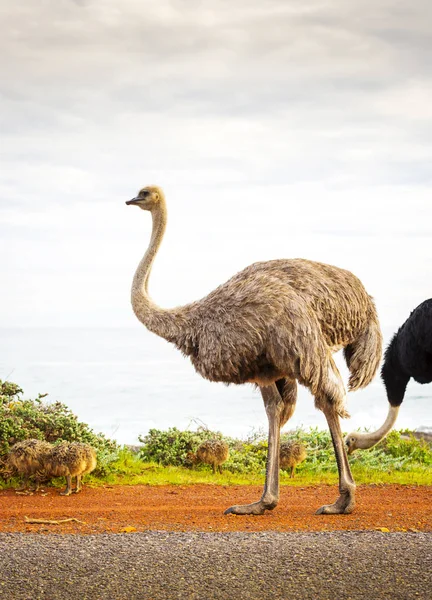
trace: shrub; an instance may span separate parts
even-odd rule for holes
[[[117,458],[118,446],[116,442],[108,439],[102,434],[95,434],[87,424],[80,422],[68,407],[61,402],[47,403],[42,400],[47,394],[40,395],[34,400],[25,400],[20,398],[23,392],[19,386],[10,382],[4,382],[0,381],[0,474],[8,475],[5,463],[10,447],[17,442],[30,438],[34,438],[47,441],[52,443],[58,440],[83,442],[88,443],[96,449],[98,457],[98,469],[99,475],[105,473],[110,463]]]
[[[266,465],[267,451],[267,439],[263,431],[254,432],[245,441],[222,436],[221,432],[212,432],[202,427],[195,431],[181,431],[173,427],[167,431],[152,429],[147,436],[139,438],[143,445],[140,454],[142,460],[153,461],[165,466],[169,465],[191,467],[190,453],[195,452],[199,444],[206,439],[213,438],[222,439],[228,444],[230,451],[229,459],[224,463],[224,469],[233,473],[263,473]],[[397,431],[391,433],[385,441],[366,452],[358,451],[350,457],[351,465],[373,470],[389,472],[399,470],[409,471],[421,465],[432,465],[432,449],[424,440],[418,440],[413,437],[406,439]],[[298,473],[304,472],[311,475],[338,472],[330,432],[313,428],[309,430],[299,429],[285,433],[281,436],[281,440],[295,440],[303,443],[308,451],[308,457],[297,468]],[[208,468],[203,465],[197,468]]]
[[[140,436],[139,441],[144,444],[139,454],[143,460],[155,462],[165,466],[175,466],[192,467],[194,463],[191,456],[202,442],[209,439],[218,439],[223,440],[228,444],[230,451],[230,456],[224,464],[224,469],[236,473],[259,472],[264,469],[267,452],[267,443],[261,440],[251,442],[238,440],[224,436],[219,432],[213,432],[204,427],[199,427],[196,431],[186,430],[182,431],[174,427],[166,431],[151,429],[146,436]],[[197,469],[207,469],[210,467],[197,464]]]
[[[139,436],[139,441],[145,445],[140,451],[140,456],[143,460],[156,462],[165,466],[169,465],[190,467],[192,464],[191,456],[202,442],[210,438],[215,439],[223,439],[221,433],[217,432],[210,432],[205,428],[201,427],[196,431],[181,431],[175,427],[164,431],[155,429],[151,429],[146,436]]]
[[[395,458],[402,458],[427,465],[432,465],[432,449],[430,444],[423,439],[416,439],[411,432],[399,431],[392,431],[383,442],[383,446],[385,453]]]

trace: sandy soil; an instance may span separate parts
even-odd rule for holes
[[[281,490],[281,498],[278,507],[262,516],[245,516],[223,515],[224,509],[235,503],[248,503],[259,498],[262,488],[253,486],[229,486],[204,485],[182,486],[142,486],[109,486],[94,488],[85,487],[80,494],[67,497],[60,496],[58,489],[48,488],[32,495],[19,495],[13,490],[0,491],[0,532],[80,533],[86,534],[160,530],[170,531],[245,532],[276,531],[309,531],[370,530],[385,528],[391,531],[432,531],[432,487],[421,487],[394,485],[378,486],[358,486],[356,510],[350,515],[314,515],[315,510],[321,505],[333,502],[337,496],[337,489],[333,486],[298,487],[284,486]],[[24,517],[56,520],[73,517],[84,523],[70,522],[58,525],[26,524]]]

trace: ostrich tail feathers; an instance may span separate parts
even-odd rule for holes
[[[367,330],[352,343],[345,347],[344,354],[347,365],[350,371],[349,384],[349,390],[352,391],[365,387],[372,381],[378,369],[382,354],[382,336],[378,322],[374,320],[370,322]]]
[[[343,408],[339,408],[337,412],[340,418],[347,419],[349,419],[351,416],[349,412],[345,409]]]

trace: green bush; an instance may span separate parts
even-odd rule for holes
[[[147,436],[138,438],[144,444],[139,454],[143,460],[156,462],[162,465],[191,467],[193,463],[190,459],[190,453],[194,453],[201,442],[210,438],[222,439],[228,444],[230,451],[229,459],[223,465],[224,470],[234,473],[264,473],[267,455],[267,441],[265,432],[255,432],[245,441],[222,436],[221,432],[212,432],[201,427],[196,431],[181,431],[176,428],[172,428],[167,431],[152,429]],[[367,451],[357,451],[350,458],[351,465],[367,469],[381,471],[409,471],[418,467],[432,464],[432,449],[425,441],[416,439],[412,436],[407,440],[400,432],[394,431],[379,445]],[[306,460],[295,469],[299,474],[303,472],[312,475],[318,475],[328,473],[338,473],[330,432],[313,428],[309,430],[299,429],[285,433],[281,437],[281,441],[294,440],[301,442],[306,446],[308,453]],[[197,468],[209,468],[197,465]]]
[[[4,382],[0,380],[0,474],[8,475],[5,463],[10,447],[17,442],[30,438],[34,438],[47,441],[51,443],[58,441],[75,441],[88,443],[97,450],[98,464],[97,472],[102,475],[108,470],[109,464],[117,458],[118,446],[116,442],[108,439],[102,434],[95,434],[87,424],[80,422],[68,407],[61,402],[47,403],[42,400],[46,395],[40,395],[34,400],[25,400],[20,398],[23,392],[19,386],[10,382]]]
[[[267,452],[267,443],[261,440],[253,441],[243,441],[223,436],[220,432],[214,432],[200,426],[196,431],[186,430],[182,431],[174,427],[166,431],[151,429],[146,436],[140,436],[139,441],[144,445],[140,451],[140,457],[145,461],[155,462],[161,465],[190,467],[194,465],[193,455],[201,443],[210,439],[218,439],[223,440],[229,445],[230,455],[223,468],[234,473],[252,473],[261,472],[265,467]],[[208,470],[208,466],[198,464],[195,468]]]
[[[210,439],[222,439],[229,445],[230,455],[224,466],[225,471],[237,474],[264,474],[267,455],[267,434],[262,431],[255,431],[245,440],[226,437],[219,432],[213,432],[202,426],[195,431],[172,428],[166,431],[151,429],[147,435],[138,437],[142,445],[138,458],[127,449],[121,447],[114,441],[108,439],[102,434],[95,434],[87,424],[80,422],[68,407],[60,402],[46,403],[42,394],[33,400],[22,399],[23,392],[17,384],[0,381],[0,475],[7,476],[5,461],[10,448],[13,444],[24,439],[33,438],[54,442],[59,440],[87,442],[96,449],[98,457],[97,475],[104,476],[110,473],[124,474],[142,471],[142,461],[153,462],[165,466],[193,467],[194,463],[192,455],[203,441]],[[408,433],[393,431],[377,446],[367,451],[356,451],[350,458],[350,463],[361,472],[371,472],[414,471],[420,467],[424,470],[432,465],[432,448],[426,441],[417,439]],[[308,451],[307,459],[297,467],[298,474],[319,475],[338,472],[330,433],[316,429],[299,429],[283,434],[281,440],[296,440],[304,444]],[[208,465],[196,465],[197,469],[208,470]]]
[[[230,456],[223,466],[226,469],[234,473],[259,473],[263,474],[265,471],[268,447],[266,439],[252,441],[249,440],[243,441],[227,438],[226,440],[230,449]]]
[[[432,465],[432,449],[430,444],[423,439],[419,440],[414,437],[410,431],[392,431],[383,442],[383,448],[385,449],[385,453],[395,458],[402,458],[409,461],[421,463],[427,465]]]
[[[181,431],[174,427],[164,431],[155,429],[151,429],[146,436],[139,436],[139,441],[144,444],[140,452],[140,456],[143,460],[157,463],[166,466],[168,465],[189,467],[194,463],[191,456],[202,442],[208,439],[223,439],[221,433],[217,432],[210,432],[206,429],[201,427],[196,431]]]

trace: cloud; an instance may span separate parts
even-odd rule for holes
[[[9,94],[24,101],[30,97],[54,109],[60,104],[76,115],[90,106],[93,115],[119,104],[137,110],[161,110],[188,111],[189,107],[228,114],[239,111],[262,112],[271,107],[281,110],[286,104],[331,104],[333,98],[346,96],[354,102],[355,97],[419,75],[423,78],[427,76],[426,63],[417,42],[421,34],[427,35],[425,16],[431,12],[427,3],[423,2],[424,13],[411,18],[410,29],[406,29],[406,14],[390,8],[393,3],[318,2],[308,1],[294,8],[281,0],[262,5],[253,2],[219,3],[210,9],[201,3],[165,2],[142,4],[126,0],[120,8],[117,2],[106,0],[94,1],[81,8],[70,2],[47,2],[38,7],[28,0],[5,14],[5,31],[0,48],[11,60],[3,66],[11,76],[6,85]],[[406,44],[397,44],[393,39],[403,26]]]
[[[104,313],[121,323],[128,321],[121,299],[128,294],[131,259],[143,251],[149,229],[149,220],[131,218],[122,203],[144,183],[161,183],[167,190],[172,221],[155,273],[155,295],[168,305],[201,296],[250,261],[281,256],[302,255],[356,269],[378,292],[379,304],[399,292],[397,278],[402,269],[413,274],[412,295],[422,301],[432,274],[426,241],[432,216],[429,164],[432,158],[429,51],[431,6],[426,0],[408,6],[389,0],[308,0],[295,4],[281,0],[204,3],[176,1],[145,2],[104,0],[24,2],[2,6],[0,116],[3,150],[0,183],[0,252],[7,258],[0,266],[0,279],[7,288],[5,321],[47,323],[54,311],[60,323],[96,322],[100,310],[98,294],[105,299]],[[412,303],[407,289],[398,309],[403,312]]]

